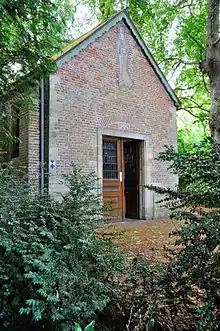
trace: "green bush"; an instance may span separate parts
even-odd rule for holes
[[[97,331],[124,331],[131,330],[144,331],[157,330],[159,331],[163,321],[157,312],[158,306],[163,300],[165,292],[160,285],[163,279],[165,273],[166,267],[162,265],[150,265],[143,256],[137,255],[126,262],[121,276],[118,280],[118,286],[110,292],[110,300],[104,311],[100,312],[97,321]]]
[[[92,322],[88,325],[85,327],[84,331],[94,331],[95,329],[95,323],[94,321]],[[82,329],[78,323],[75,323],[74,331],[82,331]]]
[[[220,149],[218,145],[201,144],[193,153],[177,153],[171,148],[160,155],[160,159],[170,162],[170,171],[181,176],[183,185],[175,190],[159,188],[154,186],[148,187],[163,195],[162,201],[171,211],[171,217],[181,220],[183,225],[177,232],[179,237],[175,251],[170,253],[170,262],[166,265],[151,266],[145,259],[138,256],[122,265],[122,257],[108,240],[95,230],[102,222],[103,210],[99,197],[93,192],[97,185],[95,176],[90,175],[86,176],[74,169],[72,175],[65,179],[69,186],[69,193],[59,201],[51,197],[34,194],[25,182],[20,182],[9,168],[0,168],[0,252],[1,256],[0,265],[1,285],[0,306],[0,325],[2,330],[71,330],[74,320],[85,326],[92,319],[96,319],[96,331],[172,331],[215,331],[220,330],[220,257]]]
[[[70,330],[75,320],[86,322],[94,318],[97,312],[103,310],[109,300],[109,292],[111,285],[110,280],[114,271],[117,278],[116,268],[121,265],[121,258],[106,241],[99,236],[98,238],[94,229],[102,223],[103,212],[100,198],[93,192],[97,187],[97,179],[92,175],[84,175],[74,168],[71,175],[65,178],[66,183],[69,187],[69,192],[62,199],[58,200],[46,195],[40,196],[32,191],[25,182],[19,181],[16,173],[9,168],[0,167],[0,252],[1,256],[0,263],[1,292],[0,299],[0,322],[1,330],[32,330],[36,329]]]
[[[160,159],[171,162],[170,170],[179,175],[184,183],[184,188],[180,188],[176,190],[164,189],[154,186],[148,187],[166,196],[162,201],[172,210],[171,217],[182,221],[182,227],[176,233],[179,237],[176,243],[177,247],[176,251],[172,253],[166,276],[163,285],[166,290],[166,297],[173,302],[173,310],[175,317],[184,309],[186,316],[190,316],[189,327],[185,330],[220,330],[220,258],[219,254],[220,250],[220,147],[217,143],[209,146],[209,148],[197,147],[194,153],[177,154],[172,148],[168,148],[166,152],[160,155]]]

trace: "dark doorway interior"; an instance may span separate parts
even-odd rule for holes
[[[134,140],[130,140],[123,143],[123,147],[124,157],[124,171],[125,177],[124,181],[125,199],[125,218],[132,219],[139,219],[139,145],[138,141]]]

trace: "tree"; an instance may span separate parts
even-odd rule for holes
[[[1,67],[0,76],[0,98],[6,95],[12,83],[22,78],[30,72],[47,70],[48,66],[48,57],[61,48],[66,41],[68,36],[67,29],[67,21],[73,13],[73,8],[71,11],[71,7],[68,3],[68,0],[61,0],[57,1],[45,0],[36,1],[30,0],[1,0],[0,5],[1,20],[0,21],[0,39],[1,43],[0,60]]]
[[[219,86],[220,82],[219,21],[219,12],[220,0],[199,0],[195,1],[187,0],[152,0],[148,1],[144,0],[85,0],[86,3],[96,8],[98,18],[101,20],[105,19],[120,9],[126,8],[154,56],[165,72],[174,82],[175,86],[175,90],[180,99],[182,108],[193,116],[200,123],[205,127],[208,123],[208,117],[212,136],[219,141],[220,139],[219,109],[220,91]]]
[[[210,83],[211,97],[212,102],[211,105],[210,119],[209,122],[211,132],[214,139],[220,142],[220,36],[219,32],[220,26],[219,16],[220,4],[220,0],[208,0],[208,13],[207,36],[207,44],[206,48],[205,59],[201,63],[201,70],[208,74]]]
[[[68,24],[73,21],[75,9],[74,3],[69,0],[37,0],[0,0],[0,101],[0,144],[4,146],[7,145],[7,141],[10,136],[10,124],[11,110],[7,102],[12,98],[21,100],[24,96],[24,91],[26,91],[26,95],[30,96],[29,89],[38,84],[39,79],[42,75],[46,75],[54,68],[50,60],[50,56],[59,50],[67,41],[69,37],[68,30]]]

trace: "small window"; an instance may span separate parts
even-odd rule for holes
[[[106,179],[117,179],[118,177],[118,163],[117,142],[107,141],[103,141],[103,178]]]

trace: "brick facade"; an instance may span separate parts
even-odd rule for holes
[[[165,164],[155,160],[158,152],[162,151],[165,145],[172,145],[177,146],[176,107],[173,100],[149,62],[138,43],[124,21],[120,21],[91,43],[76,56],[70,57],[59,66],[57,71],[49,77],[49,137],[48,159],[56,161],[56,169],[50,169],[49,184],[49,193],[65,192],[66,188],[60,181],[60,174],[70,173],[72,162],[87,172],[94,171],[102,181],[102,135],[109,132],[114,136],[123,137],[132,137],[141,140],[141,184],[152,184],[173,187],[177,184],[177,178],[167,172]],[[28,130],[28,167],[29,173],[36,173],[39,168],[39,111],[34,111]],[[160,206],[155,204],[157,197],[152,193],[141,187],[141,218],[146,219],[164,217],[165,211]]]
[[[98,136],[98,131],[104,128],[139,134],[144,134],[148,137],[145,161],[146,167],[142,171],[148,172],[143,183],[151,183],[166,186],[172,186],[176,184],[176,179],[167,172],[164,164],[154,160],[158,152],[163,150],[165,144],[177,146],[176,131],[175,108],[174,103],[157,76],[130,31],[123,22],[119,23],[86,48],[78,55],[62,65],[50,79],[50,111],[49,148],[49,159],[56,159],[57,169],[50,170],[51,176],[49,188],[51,193],[66,190],[59,182],[57,174],[68,173],[71,169],[72,161],[87,172],[93,171],[102,177],[102,168],[98,159],[101,142]],[[128,53],[127,68],[130,81],[129,84],[120,84],[120,59],[117,47],[122,35]],[[162,212],[161,208],[153,206],[155,197],[149,191],[145,200],[149,205],[143,213],[143,218],[160,217]]]

